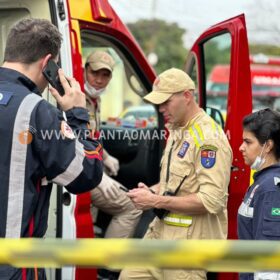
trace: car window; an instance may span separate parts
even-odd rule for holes
[[[231,38],[229,33],[224,33],[205,42],[203,47],[205,59],[205,68],[207,80],[206,87],[207,94],[206,95],[206,106],[219,110],[222,114],[224,120],[226,120],[227,110],[228,90],[230,75],[230,64]]]
[[[138,121],[138,126],[147,127],[156,127],[157,125],[157,113],[155,109],[152,105],[146,104],[148,105],[136,106],[132,106],[123,111],[119,118],[123,123],[125,125],[129,125],[133,126],[135,124],[136,126]]]

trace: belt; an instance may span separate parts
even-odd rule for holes
[[[192,223],[192,218],[191,216],[187,216],[176,214],[167,214],[169,215],[165,216],[163,220],[165,224],[174,226],[185,227],[189,227]]]

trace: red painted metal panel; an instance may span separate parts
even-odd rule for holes
[[[231,176],[231,180],[229,188],[228,213],[229,220],[228,235],[229,239],[237,239],[237,212],[243,198],[245,192],[249,185],[250,175],[250,169],[245,165],[241,154],[238,149],[242,142],[242,123],[243,117],[252,111],[252,93],[250,67],[248,44],[245,20],[244,14],[215,25],[208,29],[198,38],[191,50],[192,54],[195,54],[198,66],[198,75],[199,89],[203,88],[203,76],[202,72],[204,68],[204,62],[202,52],[202,46],[205,41],[212,37],[225,32],[229,32],[232,38],[231,55],[230,74],[228,98],[227,116],[225,126],[225,131],[228,136],[233,152],[233,170]],[[238,279],[237,274],[225,273],[220,273],[217,277],[225,280],[234,279]],[[203,100],[202,92],[200,90],[200,100]]]
[[[107,22],[111,22],[113,19],[112,9],[107,0],[90,0],[91,4],[92,13],[93,17],[94,20],[107,23]]]

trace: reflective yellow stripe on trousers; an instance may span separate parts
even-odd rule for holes
[[[164,223],[170,225],[182,227],[189,227],[192,223],[192,218],[191,216],[187,216],[176,214],[168,214],[164,219]]]

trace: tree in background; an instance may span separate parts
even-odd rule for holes
[[[157,64],[153,66],[158,74],[171,67],[177,67],[183,70],[188,51],[184,46],[183,37],[187,31],[184,29],[179,27],[177,23],[169,23],[163,20],[156,19],[146,20],[142,19],[134,23],[128,23],[127,25],[132,33],[135,37],[147,57],[152,53],[156,54],[158,58]],[[218,58],[220,64],[228,64],[230,60],[230,49],[221,49],[215,41],[208,43],[207,58],[208,62],[206,72],[208,73]],[[250,54],[257,54],[262,53],[266,55],[271,55],[280,56],[280,48],[277,46],[254,43],[249,44]],[[264,0],[257,0],[262,1]]]
[[[249,49],[250,47],[250,54],[257,54],[262,53],[267,55],[276,56],[280,56],[280,48],[278,46],[272,45],[254,44],[250,44]]]
[[[144,52],[147,58],[149,54],[154,53],[158,56],[158,62],[154,66],[157,73],[160,73],[167,69],[171,67],[176,67],[182,69],[184,65],[188,51],[184,46],[183,41],[183,36],[186,32],[186,30],[178,26],[177,23],[168,23],[163,20],[155,19],[150,20],[139,20],[136,22],[127,24],[130,30],[140,45]]]

